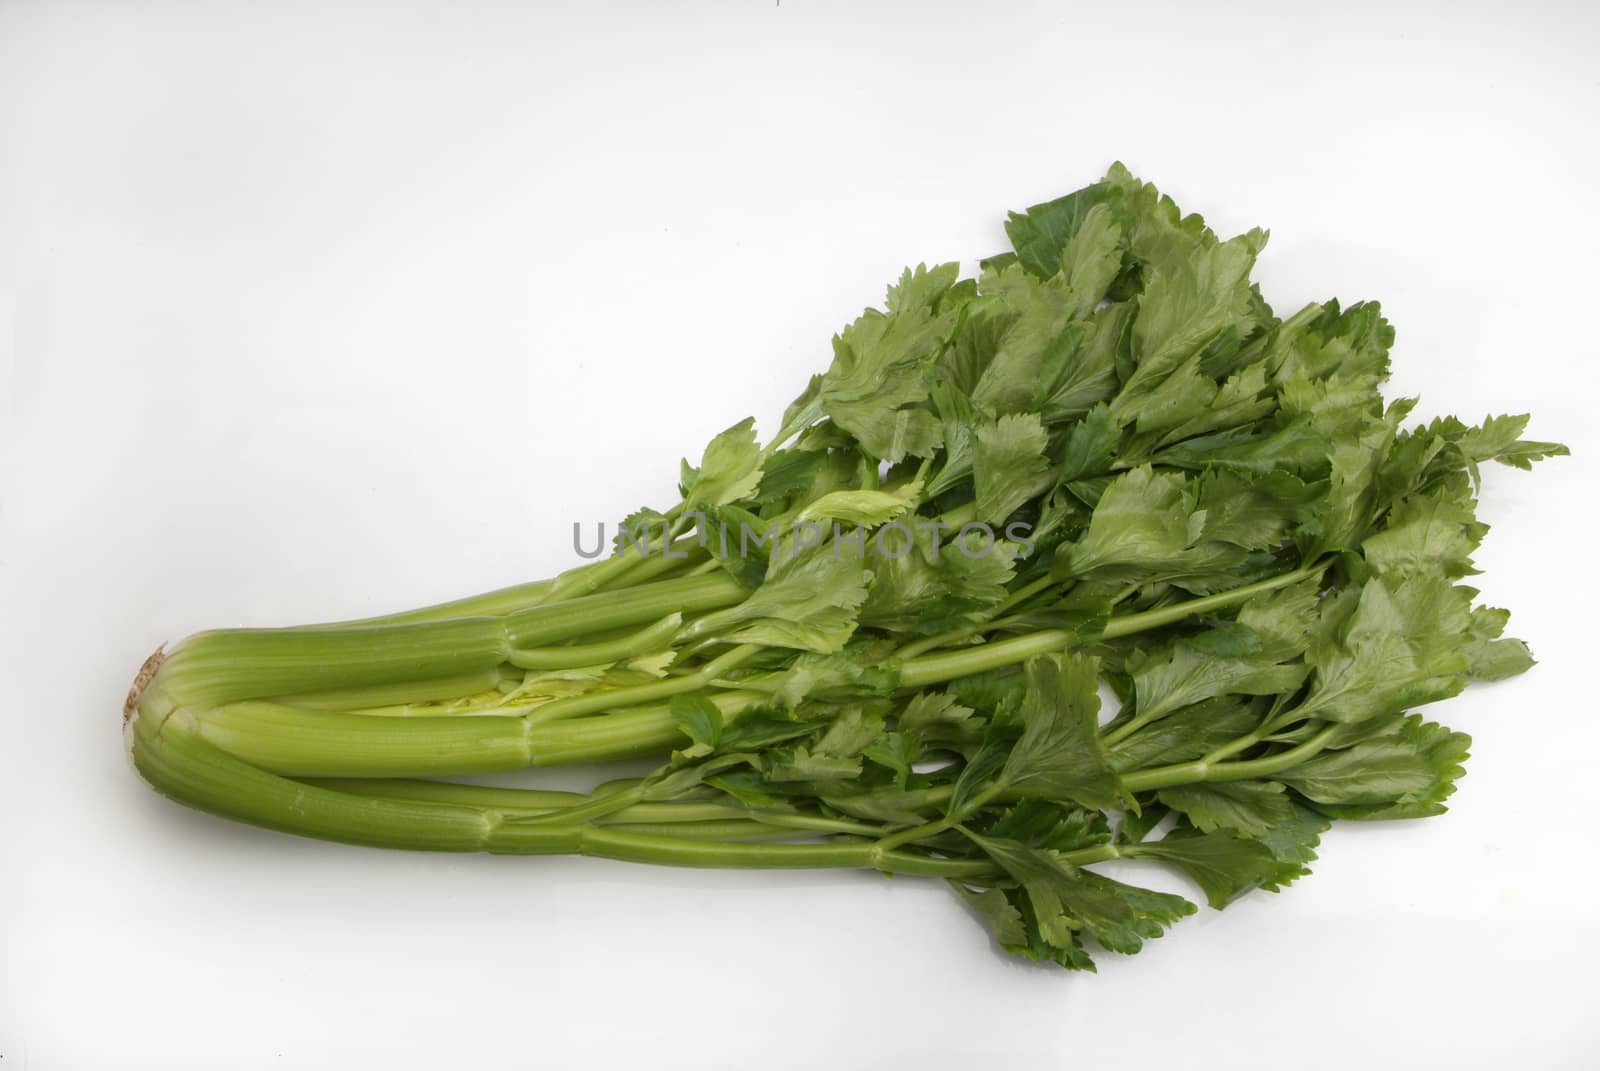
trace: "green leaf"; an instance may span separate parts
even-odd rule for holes
[[[820,798],[827,807],[842,814],[866,821],[880,822],[909,827],[919,825],[927,820],[925,793],[915,790],[907,790],[894,786],[880,786],[868,791],[857,791],[848,783],[824,785]]]
[[[1219,243],[1191,237],[1181,226],[1166,222],[1150,226],[1165,233],[1135,242],[1135,256],[1149,257],[1147,279],[1133,330],[1137,369],[1124,387],[1118,401],[1148,395],[1183,364],[1228,330],[1246,334],[1255,323],[1248,276],[1263,237],[1253,233]]]
[[[773,553],[765,581],[740,605],[701,618],[684,631],[687,638],[723,635],[731,642],[760,644],[826,653],[839,652],[855,630],[857,612],[866,599],[870,575],[855,561],[826,544],[799,551],[792,542],[779,546]]]
[[[753,418],[747,418],[716,436],[708,445],[698,469],[683,461],[680,487],[687,509],[710,506],[720,506],[750,498],[756,491],[762,479],[761,454],[756,441]]]
[[[908,701],[897,716],[897,725],[901,730],[912,731],[925,730],[939,726],[960,725],[974,714],[973,708],[959,704],[953,694],[945,692],[921,692]]]
[[[1077,316],[1085,315],[1104,299],[1123,269],[1125,232],[1111,203],[1102,203],[1091,205],[1065,246],[1059,270],[1067,286],[1078,298]]]
[[[1253,837],[1261,836],[1293,816],[1293,805],[1280,783],[1261,781],[1234,781],[1171,787],[1158,792],[1158,797],[1163,804],[1185,815],[1194,826],[1203,832],[1229,830]]]
[[[957,891],[971,908],[989,925],[997,942],[1007,948],[1025,945],[1028,940],[1027,929],[1021,914],[1002,890],[994,888],[980,889],[970,887],[963,882],[951,881],[950,885]]]
[[[1279,664],[1273,654],[1260,654],[1259,640],[1243,625],[1234,628],[1249,639],[1256,652],[1232,657],[1197,647],[1196,641],[1180,641],[1165,655],[1129,657],[1128,669],[1133,678],[1140,722],[1153,721],[1194,703],[1224,695],[1271,695],[1295,691],[1306,678],[1307,667],[1300,664]]]
[[[920,480],[912,480],[892,490],[871,489],[865,490],[833,491],[808,504],[796,518],[802,523],[823,520],[832,520],[865,527],[875,527],[915,508],[921,501],[923,488]]]
[[[754,751],[767,748],[813,734],[818,728],[818,723],[790,718],[779,718],[757,714],[745,716],[722,730],[720,747],[725,751]]]
[[[1041,364],[1037,408],[1047,425],[1082,417],[1095,406],[1105,404],[1116,392],[1119,385],[1118,362],[1127,356],[1131,342],[1132,304],[1119,302],[1097,309],[1085,320],[1075,323],[1069,333],[1064,331],[1064,340],[1070,344],[1053,348]]]
[[[1252,481],[1232,472],[1219,470],[1205,475],[1196,482],[1197,512],[1190,526],[1198,527],[1200,540],[1225,543],[1251,550],[1273,548],[1282,543],[1297,517],[1299,504],[1309,500],[1309,490],[1294,477],[1283,474],[1271,481],[1259,477]]]
[[[1560,443],[1524,440],[1517,442],[1493,456],[1493,460],[1508,466],[1524,470],[1530,470],[1534,462],[1556,456],[1568,456],[1570,452],[1568,447]]]
[[[972,839],[1022,887],[1032,911],[1033,922],[1042,941],[1055,949],[1067,949],[1075,942],[1078,930],[1084,930],[1106,949],[1130,955],[1139,951],[1144,941],[1161,936],[1167,926],[1195,910],[1192,904],[1177,896],[1131,886],[1075,867],[1056,853],[1026,847],[1014,841],[970,835]]]
[[[960,703],[1004,721],[1008,713],[1019,713],[1028,679],[1017,666],[1005,666],[990,671],[959,678],[948,685],[946,690]]]
[[[960,266],[951,264],[907,270],[889,292],[886,312],[869,310],[834,339],[834,360],[819,387],[821,407],[835,423],[855,437],[870,455],[895,463],[905,456],[927,456],[942,440],[939,424],[932,413],[921,406],[930,397],[926,372],[940,354],[958,319],[957,310],[940,304],[957,280]]]
[[[861,773],[861,755],[883,736],[884,720],[880,715],[852,706],[841,709],[812,743],[774,754],[766,766],[765,775],[769,782],[825,781],[857,778]],[[818,724],[813,722],[808,727],[816,729]]]
[[[1062,462],[1057,471],[1058,481],[1065,483],[1108,471],[1114,462],[1121,435],[1121,429],[1112,418],[1108,408],[1102,404],[1092,408],[1074,425],[1068,437]]]
[[[1011,742],[1002,736],[995,736],[985,742],[963,765],[947,806],[947,815],[960,818],[974,810],[976,802],[982,794],[1000,787],[999,776],[1006,764],[1012,749]]]
[[[797,496],[808,495],[817,480],[824,464],[833,460],[826,451],[791,448],[776,451],[767,458],[762,469],[762,476],[756,495],[758,502],[784,506]]]
[[[981,297],[978,303],[988,315],[1004,319],[1005,327],[971,391],[972,402],[981,411],[994,415],[1039,411],[1058,394],[1075,398],[1084,408],[1111,395],[1116,383],[1104,354],[1084,352],[1097,327],[1081,317],[1085,301],[1062,276],[1040,281],[1016,266],[996,273],[986,273],[980,282]]]
[[[1110,569],[1162,570],[1182,561],[1189,544],[1189,514],[1184,478],[1170,473],[1157,474],[1148,466],[1140,466],[1113,479],[1099,498],[1086,532],[1076,544],[1061,548],[1071,575],[1079,576]]]
[[[1124,849],[1127,854],[1169,862],[1180,869],[1200,886],[1210,906],[1221,909],[1251,890],[1261,888],[1275,891],[1307,872],[1301,862],[1283,860],[1265,843],[1224,830],[1206,833],[1180,828],[1159,841],[1141,843]]]
[[[1255,597],[1242,606],[1237,616],[1238,623],[1249,629],[1259,640],[1262,652],[1274,654],[1281,660],[1301,653],[1309,646],[1318,617],[1320,577],[1313,577]]]
[[[1102,210],[1090,232],[1116,222],[1117,210],[1124,197],[1124,189],[1114,184],[1102,181],[1052,201],[1033,206],[1022,213],[1010,213],[1005,228],[1021,265],[1030,273],[1041,278],[1049,278],[1061,271],[1063,254],[1097,209]],[[1104,248],[1105,238],[1088,242],[1075,259],[1088,259],[1094,255],[1093,250]]]
[[[1131,955],[1140,951],[1144,942],[1162,936],[1166,928],[1183,918],[1196,912],[1195,906],[1183,897],[1127,884],[1087,870],[1079,870],[1079,876],[1097,895],[1091,903],[1081,895],[1068,903],[1082,917],[1088,931],[1100,945],[1110,951]]]
[[[1392,731],[1342,750],[1321,753],[1276,776],[1327,814],[1342,818],[1381,819],[1425,817],[1443,812],[1470,750],[1470,738],[1414,715],[1401,721]]]
[[[1374,386],[1388,375],[1389,353],[1395,334],[1376,302],[1361,302],[1341,311],[1338,301],[1310,305],[1278,327],[1262,360],[1278,385],[1297,380],[1338,379]]]
[[[805,746],[800,746],[787,753],[778,754],[767,764],[764,777],[770,782],[816,782],[854,779],[861,775],[861,761],[859,757],[820,754]]]
[[[1111,403],[1111,415],[1120,424],[1133,424],[1138,432],[1146,434],[1159,433],[1186,425],[1212,410],[1219,388],[1215,381],[1201,371],[1202,353],[1195,351],[1177,367],[1161,371],[1158,378],[1146,381],[1140,390],[1125,389]]]
[[[853,757],[861,754],[882,736],[885,726],[884,719],[880,716],[857,707],[849,707],[835,718],[816,744],[815,754],[839,757]]]
[[[1260,714],[1238,697],[1227,696],[1198,703],[1175,712],[1136,731],[1108,749],[1108,761],[1120,773],[1147,767],[1179,763],[1198,758],[1256,729],[1261,720]]]
[[[1004,840],[983,838],[973,834],[976,843],[1022,886],[1032,909],[1034,925],[1046,944],[1056,948],[1065,948],[1076,939],[1075,931],[1082,927],[1082,922],[1070,913],[1067,904],[1077,890],[1077,870],[1053,855]]]
[[[889,631],[931,634],[945,631],[982,616],[1007,598],[1016,565],[999,543],[987,553],[981,553],[982,548],[940,543],[934,536],[931,523],[910,523],[911,534],[880,528],[879,542],[861,563],[871,570],[871,586],[860,612],[860,624]]]
[[[704,778],[703,783],[725,793],[738,803],[755,810],[772,811],[792,811],[793,807],[780,796],[774,794],[758,772],[749,768],[724,772]]]
[[[915,736],[905,732],[894,731],[882,733],[863,753],[866,758],[892,771],[895,775],[895,782],[900,788],[905,788],[912,773],[912,766],[921,756],[921,748]]]
[[[744,586],[752,588],[760,585],[771,567],[770,552],[777,541],[766,536],[768,525],[757,516],[737,505],[707,508],[702,543],[723,570]]]
[[[1471,641],[1465,650],[1468,666],[1467,674],[1472,680],[1487,681],[1501,680],[1517,675],[1531,668],[1534,660],[1527,646],[1521,640],[1500,637],[1509,619],[1509,611],[1480,606],[1472,611],[1470,622]]]
[[[667,801],[694,791],[714,777],[744,767],[751,767],[760,763],[760,756],[747,752],[727,752],[689,762],[683,761],[683,756],[675,754],[672,762],[660,768],[639,782],[636,799],[649,802]],[[566,821],[566,816],[547,815],[531,821]],[[627,802],[627,789],[618,789],[613,795],[622,798],[623,803]]]
[[[1185,469],[1212,468],[1248,474],[1261,475],[1272,472],[1287,472],[1309,478],[1328,472],[1330,443],[1307,422],[1295,422],[1282,427],[1232,429],[1184,441],[1159,451],[1155,456],[1162,464]]]
[[[1530,420],[1527,414],[1487,417],[1480,427],[1467,429],[1455,442],[1465,456],[1475,462],[1493,460],[1520,469],[1531,469],[1532,462],[1554,456],[1566,456],[1569,452],[1566,446],[1554,443],[1521,440],[1519,436]]]
[[[1071,800],[1087,807],[1112,807],[1120,800],[1120,785],[1101,748],[1097,717],[1099,709],[1097,660],[1083,654],[1073,653],[1059,656],[1037,656],[1026,664],[1027,685],[1022,706],[1023,731],[1000,773],[999,780],[1017,794]]]
[[[1020,506],[1053,485],[1054,474],[1045,454],[1048,436],[1039,418],[1031,413],[1002,416],[997,422],[977,426],[974,465],[977,499],[975,514],[977,520],[1000,525]]]
[[[777,680],[776,695],[786,709],[794,710],[806,699],[844,699],[891,695],[898,686],[899,678],[894,667],[883,664],[880,643],[863,643],[856,639],[838,654],[801,653],[780,673],[751,682],[751,687],[763,680]]]
[[[1258,838],[1279,862],[1305,865],[1314,862],[1321,834],[1328,830],[1330,823],[1328,819],[1314,810],[1297,803],[1292,805],[1293,814]]]
[[[1138,813],[1128,812],[1121,815],[1121,820],[1118,824],[1115,840],[1119,845],[1128,845],[1141,843],[1165,820],[1173,814],[1166,806],[1153,799],[1141,803]]]
[[[1442,492],[1406,497],[1392,507],[1385,528],[1364,541],[1361,548],[1364,559],[1380,574],[1401,574],[1438,571],[1453,579],[1474,573],[1471,556],[1488,528],[1475,520],[1472,501],[1454,501]]]
[[[720,740],[723,727],[723,719],[720,709],[709,699],[702,695],[676,695],[670,701],[670,711],[675,723],[691,739],[693,746],[674,754],[686,758],[694,758],[709,754],[716,748]]]
[[[1384,579],[1372,578],[1360,588],[1352,610],[1350,598],[1331,602],[1323,614],[1322,633],[1307,656],[1315,671],[1311,691],[1298,710],[1331,721],[1354,722],[1401,712],[1407,708],[1455,695],[1465,686],[1470,642],[1467,589],[1456,588],[1441,576],[1414,576],[1391,588]]]
[[[1247,426],[1276,410],[1276,399],[1267,394],[1266,370],[1260,363],[1248,366],[1228,377],[1212,397],[1209,407],[1184,423],[1171,427],[1162,434],[1161,444],[1170,444],[1225,429]]]
[[[1110,829],[1103,812],[1036,798],[1021,800],[1003,809],[997,818],[984,831],[983,835],[1016,841],[1031,847],[1063,851],[1074,851],[1108,843],[1111,839]]]
[[[1377,487],[1382,460],[1392,444],[1393,427],[1381,421],[1369,420],[1360,429],[1352,429],[1333,443],[1328,453],[1328,490],[1311,518],[1303,527],[1307,558],[1313,559],[1331,551],[1356,549],[1370,526],[1378,506]]]

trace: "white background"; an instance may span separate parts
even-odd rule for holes
[[[1593,965],[1600,957],[1592,787],[1600,745],[1593,699],[1597,432],[1596,268],[1600,26],[1591,6],[1315,5],[1338,14],[1287,14],[1281,6],[879,4],[685,5],[326,5],[6,3],[0,15],[0,272],[5,446],[0,814],[0,1068],[877,1067],[1596,1067]],[[1482,588],[1543,660],[1526,678],[1473,691],[1436,712],[1476,738],[1470,773],[1443,820],[1334,831],[1311,880],[1186,922],[1142,954],[1081,977],[1011,962],[939,884],[868,876],[650,871],[602,861],[429,856],[320,844],[224,823],[157,798],[127,767],[119,733],[123,691],[150,649],[205,626],[283,624],[385,611],[545,575],[571,563],[570,525],[669,500],[678,458],[747,413],[766,426],[829,355],[828,339],[910,261],[973,260],[1003,247],[1002,214],[1091,182],[1117,158],[1228,233],[1261,223],[1274,231],[1257,276],[1281,313],[1315,298],[1380,298],[1399,330],[1393,393],[1423,393],[1422,414],[1533,410],[1533,435],[1570,442],[1574,458],[1488,476]]]

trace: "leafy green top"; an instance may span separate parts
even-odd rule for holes
[[[768,697],[731,715],[705,697],[674,699],[673,713],[690,741],[657,782],[765,814],[806,814],[878,828],[884,845],[988,867],[956,886],[1008,949],[1075,968],[1093,966],[1086,942],[1129,953],[1193,908],[1183,899],[1103,878],[1084,867],[1114,857],[1165,862],[1189,877],[1214,907],[1302,876],[1329,821],[1436,815],[1459,777],[1469,740],[1411,712],[1477,681],[1507,678],[1532,665],[1526,646],[1502,636],[1506,611],[1474,606],[1472,554],[1485,533],[1474,500],[1485,461],[1521,468],[1566,449],[1522,438],[1525,415],[1404,426],[1413,403],[1382,398],[1394,334],[1375,303],[1318,303],[1280,319],[1249,278],[1267,235],[1259,230],[1225,240],[1118,165],[1099,183],[1009,217],[1011,248],[965,280],[954,263],[912,269],[834,339],[832,363],[789,408],[778,436],[761,447],[748,420],[719,435],[682,477],[683,502],[670,513],[639,516],[682,540],[697,526],[707,569],[724,568],[754,590],[742,604],[688,619],[676,642],[683,674],[740,644],[755,652],[705,688]],[[1100,717],[1102,684],[1120,699],[1119,711]]]

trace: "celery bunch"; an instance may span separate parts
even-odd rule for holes
[[[1375,304],[1315,304],[1280,320],[1249,278],[1264,232],[1223,239],[1118,166],[1099,183],[1009,218],[1012,249],[964,280],[954,264],[908,270],[886,297],[836,336],[831,367],[813,379],[764,445],[748,420],[715,437],[698,465],[684,464],[677,504],[631,515],[614,554],[551,579],[422,610],[344,624],[200,633],[146,663],[128,699],[126,735],[137,770],[162,793],[202,809],[287,832],[384,847],[531,854],[576,853],[640,862],[717,867],[854,867],[946,878],[1012,951],[1090,969],[1091,946],[1131,953],[1194,905],[1091,870],[1115,857],[1177,867],[1215,907],[1302,876],[1330,821],[1436,815],[1459,777],[1469,741],[1412,710],[1532,665],[1522,643],[1502,637],[1506,612],[1474,605],[1471,554],[1486,530],[1474,513],[1482,462],[1526,467],[1565,448],[1521,439],[1525,416],[1404,427],[1412,402],[1382,399],[1393,333]],[[639,757],[656,756],[656,772],[579,794],[451,783],[449,776]]]

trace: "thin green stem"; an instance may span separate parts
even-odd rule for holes
[[[675,573],[691,573],[706,553],[699,546],[684,549],[684,556],[659,554],[641,558],[609,579],[604,586],[604,591],[636,587],[646,582],[666,578]]]
[[[415,779],[361,778],[304,778],[303,783],[354,795],[379,796],[393,799],[461,804],[496,811],[507,817],[535,816],[570,811],[592,799],[595,794],[515,788],[504,788]],[[817,833],[832,833],[875,838],[884,834],[882,826],[808,813],[752,810],[741,805],[713,801],[674,800],[636,803],[599,818],[600,822],[636,824],[697,823],[725,820],[747,820],[778,828]],[[616,785],[609,790],[625,789],[627,785]]]
[[[687,799],[678,799],[667,801],[643,802],[635,804],[600,820],[606,822],[684,822],[753,817],[743,806],[709,800]]]
[[[1330,725],[1298,746],[1256,759],[1212,764],[1203,760],[1151,768],[1122,775],[1122,783],[1127,792],[1138,792],[1187,784],[1247,779],[1265,776],[1293,767],[1323,750],[1339,729],[1339,725]]]
[[[936,820],[886,836],[878,841],[879,850],[890,850],[931,837],[956,827],[968,817],[999,796],[1007,786],[996,785],[972,797],[958,813],[950,813]]]
[[[1323,571],[1326,565],[1312,565],[1208,596],[1186,600],[1164,607],[1110,618],[1102,631],[1102,639],[1112,639],[1158,628],[1213,611],[1232,607],[1257,595],[1275,590],[1318,575]]]
[[[1289,724],[1301,719],[1303,715],[1294,707],[1276,716],[1271,718],[1257,729],[1215,749],[1202,757],[1202,761],[1213,765],[1258,744]]]
[[[1109,842],[1088,848],[1059,853],[1059,858],[1077,866],[1087,866],[1095,863],[1111,861],[1123,857],[1123,851],[1116,845]]]
[[[666,534],[658,551],[652,554],[649,541],[642,545],[627,542],[609,558],[584,565],[560,574],[539,601],[547,603],[593,594],[626,582],[626,586],[634,586],[646,579],[671,570],[682,564],[692,552],[676,549],[675,542],[682,530],[684,518],[677,515],[682,506],[680,502],[665,515],[671,527]]]
[[[543,605],[595,594],[645,556],[636,549],[628,548],[605,559],[560,574],[542,600]]]
[[[1115,606],[1142,588],[1148,582],[1144,580],[1137,580],[1126,585],[1112,597],[1111,604]]]
[[[973,500],[948,510],[938,518],[939,524],[957,530],[976,519],[977,513],[977,502]]]
[[[723,608],[742,601],[749,592],[726,573],[657,581],[637,587],[601,593],[540,606],[504,618],[504,633],[512,650],[539,647],[619,628],[650,623],[674,612],[689,613]]]
[[[1337,724],[1331,724],[1295,747],[1259,758],[1223,763],[1212,767],[1213,774],[1207,780],[1220,781],[1256,778],[1279,772],[1299,764],[1321,752],[1343,727]]]
[[[871,842],[807,844],[740,844],[688,841],[670,836],[619,833],[608,827],[587,826],[552,830],[565,854],[580,854],[626,861],[692,867],[762,869],[860,868],[910,875],[964,878],[992,877],[996,868],[987,860],[952,859],[898,851],[881,851]],[[515,851],[522,847],[540,851],[537,838],[524,840],[520,828],[510,825],[503,827],[505,850]]]
[[[863,451],[858,466],[861,487],[865,490],[877,490],[880,485],[880,477],[878,461]]]
[[[783,828],[746,818],[731,818],[700,821],[655,823],[641,822],[625,822],[607,823],[603,828],[613,832],[632,835],[657,836],[668,836],[680,839],[702,841],[765,840],[793,839],[813,835],[804,830]]]
[[[1141,714],[1137,714],[1121,724],[1102,734],[1102,744],[1108,748],[1114,747],[1140,728],[1149,723],[1150,719],[1145,717]]]
[[[1014,664],[1035,656],[1063,650],[1078,638],[1075,633],[1065,630],[1044,630],[1034,633],[988,643],[959,651],[910,659],[901,663],[901,686],[908,688],[917,688]],[[1224,591],[1215,595],[1188,600],[1167,607],[1110,618],[1102,630],[1102,638],[1112,639],[1166,626],[1193,616],[1236,605],[1256,595],[1283,587],[1318,574],[1321,567],[1309,567]]]
[[[543,671],[603,665],[668,647],[682,624],[683,617],[680,612],[675,612],[637,632],[607,642],[531,649],[515,649],[509,652],[508,661],[514,666],[523,669]]]
[[[1062,630],[1045,630],[1028,635],[996,641],[950,653],[925,656],[900,663],[900,685],[905,688],[918,688],[1018,663],[1040,654],[1050,654],[1064,649],[1076,638],[1074,633]]]
[[[644,801],[644,788],[642,784],[635,784],[624,788],[594,793],[585,801],[574,806],[530,817],[528,821],[570,824],[581,823],[616,815]]]

